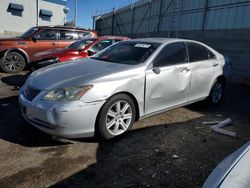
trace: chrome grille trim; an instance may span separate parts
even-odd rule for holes
[[[29,100],[30,101],[31,101],[42,91],[37,89],[36,89],[29,85],[27,85],[25,89],[23,95],[24,93],[25,98]]]

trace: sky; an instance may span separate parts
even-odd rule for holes
[[[92,16],[98,14],[109,12],[115,7],[115,8],[119,8],[130,4],[133,0],[77,0],[78,4],[77,13],[77,21],[76,26],[81,27],[88,29],[88,28],[92,28],[93,23]],[[69,9],[69,11],[67,15],[67,21],[71,21],[74,19],[75,5],[75,0],[67,0],[67,6]]]

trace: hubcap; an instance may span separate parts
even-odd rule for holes
[[[214,86],[212,92],[212,99],[213,103],[217,103],[221,100],[223,91],[223,87],[221,83],[219,82],[217,82]]]
[[[22,65],[21,59],[17,56],[15,55],[9,55],[5,58],[4,63],[4,65],[7,69],[12,70],[18,70]]]
[[[125,101],[118,101],[115,103],[110,107],[106,116],[106,127],[109,133],[116,136],[117,135],[119,135],[123,133],[128,129],[132,119],[132,109],[129,103]]]

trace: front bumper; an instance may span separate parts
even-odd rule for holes
[[[19,96],[19,101],[21,109],[22,114],[25,120],[31,124],[38,129],[48,134],[60,137],[69,138],[74,138],[89,137],[94,136],[95,128],[95,124],[96,118],[98,113],[105,101],[101,101],[89,103],[85,103],[79,100],[78,101],[64,102],[60,102],[44,101],[39,99],[39,95],[41,97],[42,93],[40,94],[32,101],[27,100],[21,92]]]

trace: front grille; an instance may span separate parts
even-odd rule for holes
[[[29,85],[28,84],[24,91],[24,95],[26,99],[27,98],[30,102],[31,101],[40,93],[40,90],[34,88]]]

